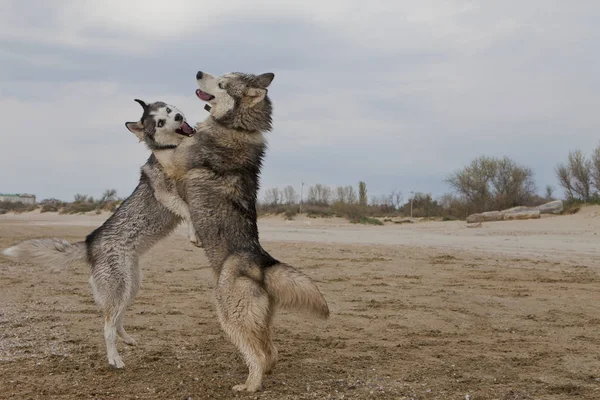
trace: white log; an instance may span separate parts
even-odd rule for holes
[[[534,219],[538,219],[541,217],[540,212],[539,210],[524,210],[526,211],[508,212],[502,212],[503,216],[503,220],[515,220]]]
[[[536,208],[543,214],[558,214],[562,212],[563,210],[563,202],[560,200],[556,200],[539,206]]]

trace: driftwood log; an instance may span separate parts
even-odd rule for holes
[[[535,207],[530,207],[520,206],[501,211],[493,211],[469,215],[466,221],[468,223],[486,222],[510,220],[535,219],[539,219],[542,214],[556,214],[562,212],[563,208],[563,204],[561,200],[557,200]]]
[[[540,210],[540,213],[545,214],[558,214],[562,212],[563,210],[563,203],[561,200],[557,200],[539,206],[536,208]]]

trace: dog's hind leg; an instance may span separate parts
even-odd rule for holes
[[[272,340],[273,333],[272,330],[272,321],[274,315],[270,314],[267,323],[268,329],[267,327],[266,343],[266,347],[265,347],[267,359],[266,364],[265,374],[271,374],[276,365],[278,360],[278,353],[277,349]]]
[[[139,267],[138,262],[131,262],[132,267],[131,270],[132,283],[130,287],[129,293],[127,298],[122,300],[128,305],[131,304],[135,298],[139,290],[141,282],[142,276],[141,270]],[[117,335],[122,339],[125,344],[132,346],[136,346],[137,344],[136,340],[127,333],[124,328],[124,321],[125,307],[119,315],[116,326],[117,330]]]
[[[124,311],[119,317],[119,318],[116,325],[117,330],[117,334],[122,340],[125,344],[132,346],[136,346],[137,344],[136,340],[132,337],[125,331],[123,322],[124,316]]]
[[[232,390],[254,392],[261,388],[264,373],[268,369],[271,356],[268,348],[269,334],[270,307],[268,294],[255,282],[251,278],[236,276],[224,270],[221,274],[230,275],[220,279],[216,289],[217,314],[222,327],[229,338],[242,354],[250,372],[245,383],[234,386]]]
[[[109,264],[99,264],[94,266],[93,276],[90,281],[96,300],[104,309],[104,335],[108,361],[111,366],[117,368],[122,368],[125,366],[118,352],[116,344],[116,339],[122,327],[123,315],[129,303],[130,297],[132,290],[136,285],[135,277],[137,272],[131,273],[131,269],[122,269]],[[115,271],[119,271],[118,275]]]
[[[121,317],[120,312],[114,309],[105,310],[105,317],[104,334],[106,345],[109,365],[119,369],[124,367],[125,365],[120,356],[116,347],[117,325],[118,322]]]

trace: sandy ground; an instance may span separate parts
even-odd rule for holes
[[[135,349],[119,344],[127,368],[118,372],[107,367],[102,332],[102,318],[87,287],[88,267],[83,265],[53,273],[37,265],[18,265],[0,256],[0,399],[166,399],[247,398],[256,399],[508,399],[600,399],[600,244],[600,208],[587,208],[572,216],[550,217],[539,220],[488,223],[479,228],[468,229],[463,222],[433,222],[382,226],[355,226],[338,219],[284,221],[275,217],[260,220],[261,242],[275,257],[295,265],[316,280],[330,304],[333,316],[326,323],[283,312],[277,315],[275,337],[281,360],[259,394],[237,394],[229,388],[245,379],[246,371],[242,360],[220,330],[212,302],[213,279],[204,253],[187,242],[184,228],[155,246],[142,260],[145,277],[142,291],[126,315],[126,325],[139,344]],[[0,248],[34,237],[60,237],[79,241],[107,216],[65,216],[31,213],[0,216]]]

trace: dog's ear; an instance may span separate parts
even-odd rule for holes
[[[142,100],[138,99],[134,99],[134,101],[140,104],[144,110],[145,111],[147,109],[148,105]]]
[[[275,76],[274,73],[264,73],[258,76],[258,80],[261,88],[266,88],[270,85],[273,80]]]
[[[127,129],[138,137],[139,141],[142,142],[144,137],[144,127],[140,120],[137,122],[126,122],[125,125]]]
[[[252,88],[248,88],[245,90],[245,94],[251,106],[254,106],[264,99],[267,93],[267,89]]]

